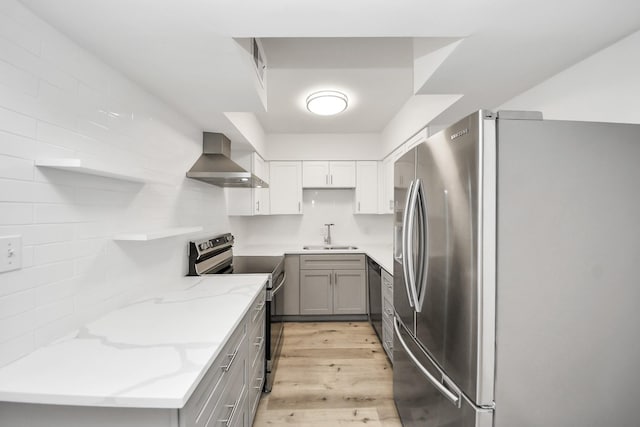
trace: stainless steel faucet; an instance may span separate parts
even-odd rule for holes
[[[324,224],[327,228],[327,232],[325,237],[324,238],[324,243],[328,245],[331,245],[331,226],[336,225],[332,223],[328,223],[330,224]]]

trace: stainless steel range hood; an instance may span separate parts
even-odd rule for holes
[[[186,174],[188,178],[196,179],[204,182],[222,187],[268,188],[268,184],[252,173],[244,169],[230,159],[230,140],[224,135],[220,133],[203,132],[203,153]]]

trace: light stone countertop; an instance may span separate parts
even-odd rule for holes
[[[41,348],[0,369],[0,401],[70,405],[163,408],[182,408],[258,294],[265,286],[268,275],[213,275],[201,277],[185,277],[173,288],[139,300],[116,310],[88,324],[71,336]]]
[[[352,244],[359,249],[351,250],[305,250],[301,244],[282,243],[284,244],[262,245],[246,245],[242,246],[234,245],[234,255],[245,256],[277,256],[285,254],[331,254],[362,253],[368,255],[373,259],[384,269],[392,275],[393,273],[393,249],[392,245],[378,244]],[[342,243],[336,243],[337,246]]]

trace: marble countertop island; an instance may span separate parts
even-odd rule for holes
[[[139,300],[114,311],[88,324],[70,336],[42,348],[0,369],[0,401],[47,404],[116,407],[159,408],[182,408],[266,282],[268,275],[219,275],[221,276],[183,277],[175,287]]]

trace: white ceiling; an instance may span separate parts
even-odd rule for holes
[[[230,126],[222,113],[232,111],[254,111],[267,132],[379,132],[414,90],[414,78],[423,79],[415,87],[419,94],[463,94],[462,98],[440,114],[433,123],[446,124],[478,108],[493,108],[565,68],[640,28],[640,2],[636,0],[562,0],[533,2],[529,0],[349,0],[242,0],[21,0],[38,15],[185,114],[205,130],[224,131]],[[352,110],[333,118],[312,118],[301,109],[300,100],[308,90],[327,84],[343,87],[353,100]],[[233,38],[264,37],[270,71],[268,76],[267,113],[251,81],[250,69]],[[451,51],[429,53],[458,38],[463,40]],[[413,69],[414,55],[420,60],[420,67]],[[435,38],[416,42],[413,38]]]
[[[262,42],[268,60],[267,111],[256,115],[267,133],[329,133],[380,132],[394,115],[412,95],[413,63],[412,38],[264,38]],[[307,111],[305,100],[310,93],[326,89],[342,91],[349,98],[349,108],[337,116],[316,116]]]

